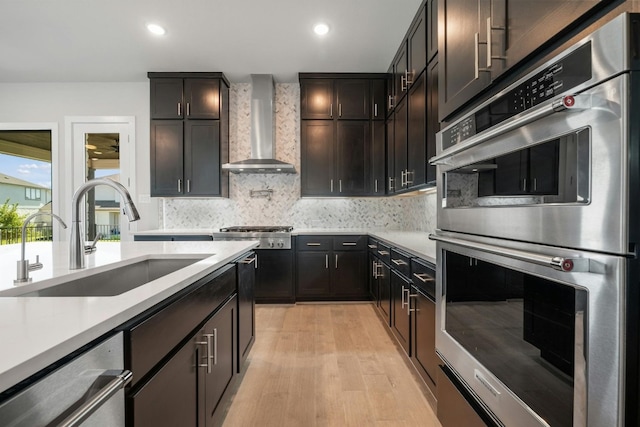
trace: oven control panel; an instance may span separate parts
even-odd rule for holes
[[[591,44],[587,43],[553,64],[520,81],[498,95],[489,103],[470,115],[466,116],[442,132],[442,151],[470,138],[510,118],[536,106],[591,79],[592,75],[591,52]]]

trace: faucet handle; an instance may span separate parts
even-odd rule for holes
[[[34,263],[28,263],[28,270],[31,271],[39,270],[43,268],[43,264],[39,262],[39,255],[36,255],[36,262]]]
[[[96,243],[103,237],[103,233],[98,233],[92,242],[91,245],[85,245],[84,248],[84,253],[86,254],[90,254],[96,251],[97,251]]]

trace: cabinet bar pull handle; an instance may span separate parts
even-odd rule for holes
[[[534,192],[537,191],[537,178],[534,178],[533,181],[533,190]]]
[[[410,306],[410,299],[411,295],[410,292],[410,288],[410,287],[405,290],[407,296],[406,299],[407,311],[407,315],[409,316],[411,311]]]
[[[378,250],[378,252],[379,254],[384,256],[389,255],[389,252],[387,251],[382,250]]]
[[[218,347],[217,342],[217,328],[214,328],[213,333],[213,344],[213,364],[216,365],[217,365],[217,359],[218,361],[217,352]]]
[[[422,283],[426,283],[435,281],[435,279],[424,273],[419,274],[417,273],[413,273],[413,276],[420,280]]]
[[[368,247],[371,249],[377,249],[377,246],[376,245],[368,244]]]
[[[374,192],[377,193],[378,191],[378,179],[375,179],[374,182]]]
[[[404,308],[405,304],[406,306],[405,299],[405,289],[404,285],[402,285],[401,296],[401,308]]]
[[[335,268],[338,269],[338,254],[335,254]]]
[[[479,77],[479,33],[475,32],[477,33],[474,33],[474,78],[476,81]]]
[[[187,193],[190,193],[191,189],[190,188],[190,179],[187,179],[186,182],[186,189]]]
[[[406,82],[406,78],[403,74],[401,77],[401,91],[406,91],[407,89]]]
[[[311,243],[306,243],[307,246],[321,246],[321,243],[309,242]]]
[[[334,183],[332,178],[330,181],[330,192],[333,192],[334,190],[334,185],[333,185]]]
[[[342,190],[342,181],[340,178],[339,183],[339,191],[341,194]]]
[[[258,269],[258,254],[255,254],[254,258],[255,260],[254,268],[257,269]]]
[[[246,258],[240,261],[240,263],[244,264],[249,265],[257,260],[257,257],[255,256],[252,258]]]
[[[342,245],[345,246],[357,246],[357,243],[355,242],[343,242]]]
[[[393,97],[392,95],[388,95],[388,109],[390,110],[394,108],[393,103]]]
[[[326,269],[330,268],[328,266],[328,254],[326,254],[325,257],[325,267]]]
[[[376,102],[374,105],[374,117],[377,117],[378,115],[378,105]]]
[[[491,21],[492,17],[488,17],[487,20],[487,68],[492,68],[492,60],[506,60],[506,56],[494,56],[492,53],[492,30],[505,30],[505,27],[496,27],[492,26]]]
[[[333,105],[331,102],[330,107],[330,117],[333,117]]]
[[[340,103],[338,107],[338,113],[339,117],[342,117],[342,104]]]
[[[181,193],[182,191],[182,181],[183,180],[179,179],[177,181],[177,187],[178,193]]]
[[[407,265],[407,263],[401,259],[393,259],[391,260],[395,265],[399,266],[403,265]]]
[[[389,191],[393,191],[394,189],[393,183],[394,179],[395,178],[389,177],[388,178],[389,183],[388,188],[389,186]]]
[[[180,116],[181,116],[181,104],[179,101],[177,104],[177,115]]]
[[[525,177],[523,180],[523,186],[522,190],[525,191],[526,191],[527,180]]]
[[[405,175],[406,179],[406,182],[407,186],[412,185],[413,185],[414,181],[414,179],[415,171],[411,171],[407,170]],[[412,177],[411,180],[408,179],[410,173]]]
[[[374,259],[372,262],[372,275],[374,279],[378,277],[377,276],[376,262]]]
[[[413,84],[413,72],[409,73],[409,70],[405,70],[405,80],[407,87],[407,89],[409,85]]]
[[[190,104],[188,101],[186,104],[186,115],[189,116],[190,116]]]

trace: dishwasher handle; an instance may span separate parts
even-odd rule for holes
[[[118,374],[101,389],[63,421],[57,427],[73,427],[78,426],[82,423],[121,389],[131,382],[134,374],[128,370],[124,370]]]

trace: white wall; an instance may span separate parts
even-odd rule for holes
[[[58,124],[58,134],[59,154],[57,160],[58,171],[63,171],[70,167],[71,154],[68,147],[64,147],[65,135],[65,116],[135,116],[136,124],[136,195],[149,195],[149,86],[148,82],[124,83],[0,83],[0,123],[43,123],[54,122]],[[137,225],[140,230],[158,228],[158,204],[156,199],[151,199],[150,203],[135,202],[142,217]],[[70,202],[73,192],[72,183],[60,182],[60,187],[53,190],[62,192],[63,200],[69,201],[59,206],[54,206],[54,212],[59,213],[66,220],[70,220],[71,213]]]

